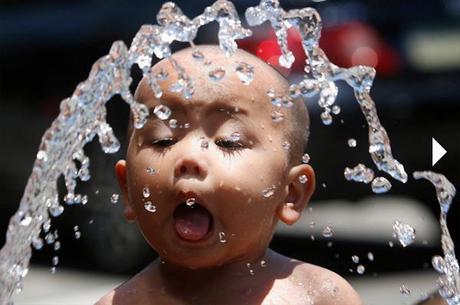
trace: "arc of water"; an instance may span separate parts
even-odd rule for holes
[[[335,101],[338,93],[338,89],[334,82],[338,80],[343,80],[354,89],[355,96],[367,121],[369,129],[369,151],[374,162],[378,169],[387,173],[397,180],[405,183],[408,178],[403,166],[392,155],[390,141],[386,131],[379,121],[374,103],[370,95],[373,80],[375,76],[375,69],[364,66],[356,66],[348,69],[339,67],[330,62],[323,50],[319,46],[319,42],[322,26],[321,18],[317,11],[312,8],[294,9],[286,12],[280,8],[278,0],[262,0],[258,6],[247,8],[245,15],[249,25],[258,25],[268,20],[274,28],[283,56],[287,56],[287,28],[296,27],[300,32],[302,39],[302,46],[307,57],[304,80],[291,86],[289,96],[293,98],[300,96],[309,97],[319,93],[318,105],[325,110],[321,116],[331,121],[331,108]]]
[[[438,256],[434,256],[432,262],[434,269],[442,275],[438,279],[438,286],[439,294],[446,300],[449,305],[460,305],[460,270],[458,261],[455,255],[454,244],[447,226],[447,214],[453,199],[456,193],[456,190],[452,183],[443,175],[429,171],[415,171],[412,176],[416,179],[425,179],[431,182],[435,188],[438,201],[440,205],[441,242],[441,246],[443,251],[444,257]]]

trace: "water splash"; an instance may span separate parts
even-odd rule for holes
[[[392,185],[391,184],[386,178],[382,177],[376,177],[372,180],[371,187],[373,192],[377,194],[379,194],[387,192],[391,189]]]
[[[374,179],[374,174],[373,170],[360,163],[353,168],[353,169],[346,167],[344,171],[344,176],[346,180],[351,181],[369,183]]]
[[[379,120],[374,103],[370,95],[370,91],[375,74],[375,69],[364,66],[356,66],[349,68],[341,68],[331,63],[319,45],[319,41],[322,27],[322,21],[317,11],[312,8],[293,9],[286,12],[279,5],[279,0],[261,0],[259,5],[247,9],[245,14],[249,25],[258,25],[268,20],[274,29],[282,54],[279,60],[281,65],[289,68],[293,62],[292,55],[287,46],[287,29],[293,27],[298,29],[302,38],[302,45],[307,58],[304,79],[297,84],[291,84],[289,97],[294,98],[299,96],[310,97],[319,93],[318,105],[324,109],[321,117],[325,124],[332,123],[331,108],[334,104],[338,91],[337,87],[334,82],[338,80],[343,80],[354,89],[354,93],[369,126],[369,152],[378,169],[384,171],[394,178],[405,183],[408,178],[403,166],[392,156],[389,137]]]
[[[402,246],[406,247],[413,243],[415,240],[416,233],[414,228],[407,224],[402,223],[398,221],[395,221],[393,225],[393,229],[394,235],[399,241]]]
[[[460,305],[460,271],[458,261],[455,255],[454,245],[447,226],[447,214],[453,199],[456,193],[456,189],[453,185],[444,175],[430,171],[415,171],[412,176],[416,179],[425,179],[431,182],[435,188],[437,197],[440,207],[441,244],[444,256],[434,256],[432,262],[434,269],[442,275],[437,280],[439,294],[444,298],[449,305]]]

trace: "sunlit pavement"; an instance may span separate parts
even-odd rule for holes
[[[15,297],[15,305],[81,305],[93,304],[103,295],[127,279],[124,277],[58,268],[55,274],[51,274],[48,268],[33,266],[25,279],[23,292]],[[405,305],[413,304],[427,293],[435,290],[436,273],[429,271],[421,271],[419,272],[410,272],[385,275],[355,277],[349,280],[361,296],[365,305]],[[403,284],[412,292],[408,295],[401,295],[400,288]]]

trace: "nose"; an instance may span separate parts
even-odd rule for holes
[[[188,147],[190,148],[184,151],[188,152],[182,154],[177,160],[174,167],[174,173],[176,178],[183,176],[191,176],[202,179],[206,177],[207,173],[207,168],[206,163],[202,156],[200,152],[198,152],[196,148]]]

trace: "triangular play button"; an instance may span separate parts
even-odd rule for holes
[[[447,151],[433,138],[432,139],[432,166],[433,166],[445,155]]]

